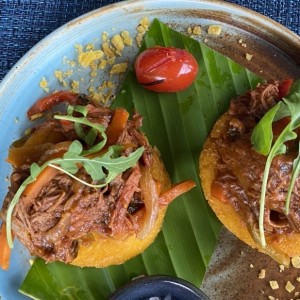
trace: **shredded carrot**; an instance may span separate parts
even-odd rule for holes
[[[53,168],[49,166],[47,166],[37,177],[35,181],[29,184],[24,191],[23,194],[28,200],[33,199],[39,194],[41,190],[58,172],[58,170]]]
[[[191,189],[196,186],[195,182],[191,180],[189,180],[177,184],[173,186],[167,191],[160,195],[160,199],[159,201],[160,205],[168,205],[177,197],[187,192]]]
[[[8,270],[10,261],[11,250],[7,242],[6,231],[6,224],[4,223],[3,222],[1,226],[0,241],[0,269],[7,270]]]
[[[107,145],[113,145],[115,144],[125,128],[129,117],[129,114],[125,109],[121,108],[116,108],[116,109],[111,122],[108,127],[106,131],[107,137]]]

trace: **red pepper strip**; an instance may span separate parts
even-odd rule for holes
[[[52,94],[38,100],[27,112],[28,118],[30,118],[35,115],[46,111],[49,110],[55,105],[59,104],[63,102],[66,102],[72,105],[76,105],[77,104],[79,105],[84,104],[79,94],[68,91],[59,91]]]
[[[286,79],[282,81],[279,84],[278,90],[279,90],[278,94],[280,99],[282,99],[282,98],[287,96],[289,93],[291,86],[293,82],[293,79]]]

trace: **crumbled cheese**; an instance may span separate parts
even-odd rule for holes
[[[271,296],[268,296],[268,299],[271,300],[276,300],[275,297]]]
[[[136,42],[139,47],[141,46],[141,43],[143,39],[144,34],[146,33],[150,25],[150,19],[149,21],[148,17],[145,17],[141,19],[138,26],[137,25],[137,29]]]
[[[219,25],[210,25],[208,29],[208,33],[210,36],[214,36],[216,37],[220,35],[222,30],[222,27]]]
[[[72,91],[78,93],[79,92],[79,88],[80,86],[79,81],[73,80],[71,83],[71,85]]]
[[[247,47],[247,44],[245,43],[241,43],[241,46],[245,48]]]
[[[298,268],[300,268],[300,257],[298,256],[293,257],[291,260],[291,264],[292,262],[293,267]]]
[[[68,77],[72,76],[74,72],[73,69],[69,69],[71,70],[68,70],[64,72],[63,73],[63,77]]]
[[[58,70],[54,71],[54,74],[55,76],[61,84],[65,87],[67,87],[67,83],[64,79],[64,73],[62,71]]]
[[[115,64],[113,65],[111,70],[110,73],[111,74],[117,74],[124,73],[126,72],[128,67],[128,63],[124,62],[124,63]]]
[[[98,44],[89,43],[85,45],[74,45],[77,52],[77,61],[70,60],[66,57],[63,58],[63,63],[72,66],[72,69],[66,70],[68,71],[56,70],[54,74],[58,81],[65,87],[72,90],[74,92],[80,92],[81,88],[86,89],[93,100],[105,103],[114,98],[114,92],[116,88],[116,84],[109,80],[105,81],[107,74],[112,75],[120,75],[126,72],[128,68],[128,62],[123,62],[126,60],[121,58],[124,48],[133,45],[133,40],[128,31],[124,30],[110,38],[109,34],[106,32],[102,32],[100,39],[102,40],[102,45],[96,46]],[[139,22],[139,28],[142,41],[144,33],[148,30],[150,23],[149,19],[146,17]],[[76,76],[73,81],[71,75],[80,75],[80,73],[86,74],[86,70],[80,69],[80,67],[87,68],[90,70],[89,80],[81,76]],[[100,84],[98,80],[103,73],[105,74]],[[48,87],[45,82],[42,87]]]
[[[208,39],[206,37],[204,40],[205,45],[207,42],[208,44]]]
[[[252,59],[253,55],[248,53],[246,53],[246,60],[250,61]]]
[[[253,266],[252,262],[249,266],[250,268],[254,268],[254,264]]]
[[[260,279],[264,279],[266,274],[266,273],[265,269],[262,269],[259,274],[258,277]]]
[[[145,34],[146,32],[146,28],[143,26],[142,25],[138,25],[137,30],[138,33]]]
[[[270,282],[269,280],[270,287],[274,290],[279,288],[278,282],[275,280],[271,280]]]
[[[108,65],[112,65],[115,64],[116,57],[112,57],[108,59],[107,58],[107,63]]]
[[[115,57],[115,55],[114,51],[113,51],[111,46],[110,46],[109,42],[104,42],[102,45],[102,49],[105,55],[109,58]]]
[[[131,37],[128,31],[122,31],[121,34],[121,36],[125,45],[130,46],[134,45],[133,44],[132,38]]]
[[[287,281],[285,288],[290,294],[292,291],[294,291],[295,287],[290,281]]]
[[[140,47],[143,39],[143,34],[142,33],[138,33],[136,36],[136,42],[139,47]]]
[[[143,17],[140,21],[140,25],[144,26],[147,30],[148,29],[150,25],[150,21],[148,17]]]
[[[96,77],[97,76],[98,64],[97,64],[93,62],[90,66],[91,70],[90,76],[92,77]]]
[[[297,277],[296,279],[299,283],[300,281],[300,277]]]
[[[112,45],[115,47],[116,51],[117,54],[121,56],[122,52],[124,48],[124,43],[123,39],[120,34],[116,34],[116,36],[115,34],[111,40]]]
[[[243,39],[240,39],[239,38],[238,43],[242,44],[243,43]]]
[[[58,70],[54,71],[55,78],[56,77],[59,81],[60,82],[64,81],[63,80],[63,72],[59,70]]]
[[[107,32],[103,32],[102,35],[102,42],[107,42],[109,38],[108,37],[108,33]]]
[[[43,77],[39,84],[42,89],[46,92],[48,93],[49,91],[48,83],[46,79],[44,78],[46,77]]]
[[[86,51],[90,51],[95,50],[95,45],[91,43],[90,43],[86,45],[85,49]]]
[[[89,67],[95,60],[99,60],[103,57],[104,53],[102,50],[93,50],[85,52],[83,50],[81,45],[76,45],[76,48],[78,52],[78,61],[81,66],[85,67]]]
[[[192,33],[192,28],[190,27],[187,28],[187,33],[190,34]]]
[[[100,61],[98,68],[103,70],[103,68],[104,70],[107,65],[107,60],[103,59],[101,60]]]

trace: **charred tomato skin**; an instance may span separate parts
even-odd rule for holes
[[[177,92],[185,89],[191,85],[196,78],[198,71],[198,64],[193,55],[186,50],[170,47],[154,46],[156,47],[148,48],[139,54],[135,62],[135,69],[137,80],[144,88],[156,92]]]

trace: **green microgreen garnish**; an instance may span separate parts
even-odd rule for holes
[[[74,140],[70,145],[67,152],[60,158],[51,159],[40,166],[36,163],[33,163],[30,168],[30,175],[21,185],[12,200],[7,211],[6,223],[7,239],[9,247],[13,248],[13,244],[11,230],[11,223],[13,211],[15,206],[28,185],[36,180],[40,173],[47,167],[51,167],[57,169],[83,184],[93,188],[100,188],[105,186],[111,182],[117,176],[135,165],[143,153],[145,147],[140,147],[127,156],[121,156],[124,147],[118,145],[110,146],[106,151],[93,158],[88,158],[87,155],[96,153],[103,149],[107,140],[104,127],[100,125],[92,123],[86,118],[87,112],[85,107],[74,106],[70,106],[67,111],[68,116],[56,115],[53,118],[74,122],[74,127],[80,138],[90,146],[93,146],[88,150],[84,150],[83,146],[79,140]],[[92,183],[86,182],[75,175],[82,166],[91,177]],[[86,134],[82,127],[83,124],[92,127]],[[72,117],[74,111],[82,113],[83,117]],[[94,145],[93,144],[100,133],[102,140]]]
[[[266,247],[266,243],[264,229],[264,212],[266,197],[268,179],[272,162],[275,156],[286,153],[288,148],[285,143],[288,141],[295,140],[298,135],[294,130],[300,126],[300,81],[297,81],[293,86],[289,95],[280,102],[279,102],[264,115],[252,132],[251,140],[255,150],[261,154],[267,156],[262,183],[262,187],[260,200],[259,223],[260,242],[262,247]],[[300,153],[297,158],[294,159],[290,183],[286,199],[285,210],[287,216],[289,212],[290,200],[296,179],[300,171]],[[273,135],[272,126],[273,122],[281,119],[285,117],[289,117],[290,121],[275,140],[273,140]]]

